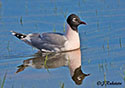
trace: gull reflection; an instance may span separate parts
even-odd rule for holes
[[[76,49],[78,50],[68,51],[70,52],[54,53],[44,53],[38,52],[32,56],[34,57],[23,61],[23,64],[19,66],[18,65],[18,70],[15,72],[17,73],[22,71],[28,67],[37,68],[35,69],[40,69],[44,68],[49,69],[56,68],[64,66],[68,66],[70,71],[70,75],[71,75],[73,81],[78,85],[82,84],[83,79],[87,76],[89,76],[89,74],[86,74],[82,72],[81,67],[81,53],[80,49]]]

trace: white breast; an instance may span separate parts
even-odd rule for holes
[[[71,50],[75,49],[80,48],[80,44],[79,33],[75,31],[67,24],[67,31],[65,37],[66,35],[67,40],[65,44],[66,45],[64,45],[66,50]]]

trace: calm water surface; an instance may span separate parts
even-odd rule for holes
[[[0,0],[0,80],[4,80],[2,79],[7,71],[7,76],[5,81],[4,88],[60,88],[64,83],[64,88],[125,88],[125,1],[123,0]],[[37,51],[11,35],[10,31],[12,30],[23,33],[43,32],[47,32],[54,31],[64,33],[65,31],[66,17],[71,13],[76,13],[79,17],[89,25],[79,27],[79,31],[81,40],[81,68],[82,72],[86,74],[90,74],[90,76],[85,77],[81,85],[77,85],[72,79],[66,60],[59,61],[59,66],[51,67],[45,70],[44,66],[45,62],[40,61],[42,65],[38,66],[34,65],[33,61],[29,61],[30,63],[23,70],[16,74],[17,66],[22,65],[24,61],[32,60],[33,56]],[[104,81],[117,82],[121,83],[121,85],[96,85]],[[52,65],[49,61],[45,64]]]

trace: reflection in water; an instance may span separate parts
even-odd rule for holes
[[[68,52],[58,53],[46,53],[36,52],[38,53],[34,54],[34,57],[26,60],[24,60],[22,65],[18,66],[18,71],[17,69],[16,73],[23,71],[23,70],[28,67],[32,67],[38,69],[45,68],[49,69],[53,68],[57,68],[63,66],[68,66],[70,71],[71,76],[73,80],[78,85],[82,84],[82,80],[87,76],[90,74],[84,74],[81,69],[81,53],[80,49],[79,49],[72,51]]]

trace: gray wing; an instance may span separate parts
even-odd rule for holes
[[[64,44],[66,40],[65,36],[63,34],[59,33],[43,33],[42,35],[45,40],[52,44],[59,45],[64,45]]]
[[[64,44],[66,40],[66,38],[63,34],[57,33],[45,33],[41,34],[33,33],[35,34],[31,34],[27,35],[27,37],[22,41],[24,41],[34,47],[38,49],[43,50],[54,51],[59,50],[64,47]]]

